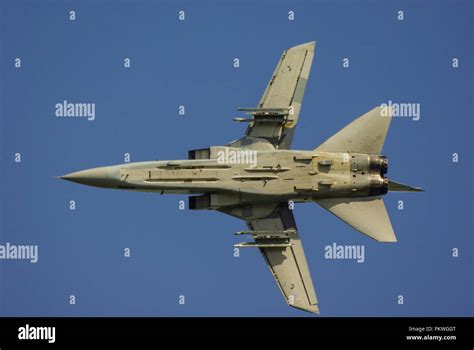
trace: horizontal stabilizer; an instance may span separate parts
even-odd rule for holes
[[[315,149],[318,151],[331,152],[351,152],[373,154],[380,154],[383,147],[386,136],[392,117],[391,109],[387,107],[386,108],[376,107],[352,122],[331,137]]]
[[[420,187],[414,187],[407,185],[399,183],[389,180],[388,189],[391,192],[420,192],[425,191]]]
[[[387,212],[383,200],[379,197],[367,197],[365,198],[333,198],[318,200],[316,202],[336,216],[360,232],[380,242],[396,242],[397,240],[394,232]]]

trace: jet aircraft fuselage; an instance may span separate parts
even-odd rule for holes
[[[90,169],[69,174],[61,178],[87,185],[107,188],[175,194],[201,194],[209,197],[209,206],[190,209],[211,209],[222,206],[224,200],[226,205],[233,205],[280,200],[297,202],[312,201],[323,198],[372,196],[385,194],[388,190],[387,169],[387,158],[383,156],[354,153],[339,153],[308,151],[278,150],[252,150],[245,153],[236,148],[219,146],[197,151],[208,156],[212,159],[198,159],[140,162]]]

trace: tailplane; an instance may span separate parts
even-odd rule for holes
[[[390,107],[377,107],[356,119],[331,137],[314,150],[316,151],[333,152],[349,152],[373,154],[381,154],[384,143],[392,117],[392,112]]]
[[[317,200],[316,202],[324,208],[360,232],[380,242],[396,242],[397,240],[382,198],[378,197],[365,197],[363,198],[332,198]]]

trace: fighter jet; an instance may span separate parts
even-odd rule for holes
[[[236,232],[236,236],[247,235],[248,241],[234,245],[239,248],[257,248],[262,255],[288,305],[308,312],[319,313],[318,302],[292,209],[295,202],[315,202],[360,232],[380,242],[396,242],[396,238],[382,198],[388,191],[420,191],[422,189],[387,180],[388,160],[381,153],[392,116],[387,108],[377,107],[356,119],[313,150],[294,150],[290,148],[298,120],[314,54],[315,42],[310,42],[284,51],[256,108],[239,108],[247,117],[234,118],[238,122],[248,123],[244,137],[225,145],[189,150],[187,160],[153,161],[130,163],[96,168],[70,173],[60,178],[81,184],[105,188],[173,194],[189,194],[189,210],[215,210],[244,220],[248,229]]]

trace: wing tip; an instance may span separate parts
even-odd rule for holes
[[[319,308],[317,304],[313,304],[305,305],[306,306],[292,304],[288,303],[289,306],[294,308],[300,310],[315,314],[320,314],[320,312]]]
[[[310,42],[304,43],[287,49],[287,51],[294,50],[302,50],[300,49],[314,50],[314,49],[316,45],[316,41],[312,41]]]
[[[385,243],[397,243],[398,241],[396,237],[395,236],[393,237],[387,238],[377,239],[378,242]]]

